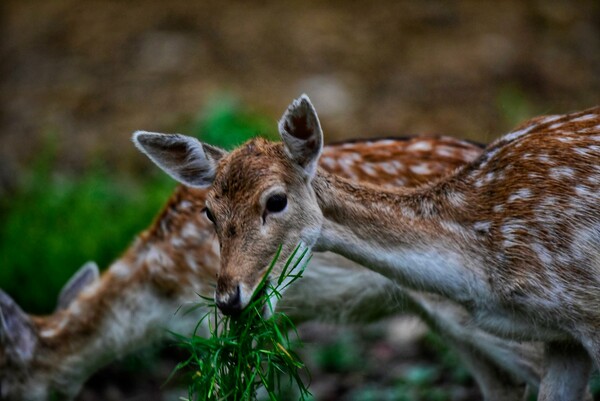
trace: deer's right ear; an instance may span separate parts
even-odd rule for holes
[[[310,179],[315,175],[319,159],[323,146],[323,135],[317,114],[310,100],[307,95],[304,94],[291,103],[279,122],[279,133],[288,154],[306,173]]]
[[[0,290],[0,344],[4,348],[6,356],[11,360],[21,365],[25,365],[32,359],[37,343],[37,337],[32,323],[30,319],[12,299],[4,291]]]
[[[176,180],[191,187],[205,188],[211,185],[215,177],[217,162],[227,154],[224,150],[202,143],[195,138],[177,134],[163,134],[140,131],[136,131],[133,136],[133,141],[137,148],[168,174]]]

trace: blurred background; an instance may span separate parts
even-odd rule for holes
[[[59,289],[79,266],[91,259],[106,267],[128,246],[135,234],[147,227],[175,186],[131,146],[131,133],[139,129],[195,135],[229,148],[256,134],[274,135],[276,121],[293,98],[306,91],[316,105],[328,141],[364,137],[445,134],[487,143],[530,116],[582,109],[600,104],[600,2],[596,1],[381,1],[230,1],[139,1],[3,0],[0,6],[0,257],[0,285],[28,312],[40,314],[52,312]],[[479,396],[470,377],[445,347],[416,322],[397,319],[369,327],[346,329],[315,325],[303,328],[308,343],[305,354],[313,372],[313,391],[318,400],[377,400],[394,399],[427,400],[476,400]],[[174,366],[166,351],[147,351],[106,369],[93,378],[80,399],[177,399],[156,391]]]

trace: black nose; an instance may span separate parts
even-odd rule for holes
[[[242,310],[241,298],[240,293],[240,287],[236,286],[234,292],[216,296],[216,303],[218,307],[224,315],[232,316],[236,316],[240,314]]]

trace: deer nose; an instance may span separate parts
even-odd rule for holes
[[[235,287],[234,291],[222,294],[216,294],[216,303],[218,307],[224,315],[232,316],[236,316],[240,314],[242,310],[242,306],[240,293],[240,289],[239,285]]]

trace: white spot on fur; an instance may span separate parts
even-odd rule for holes
[[[173,260],[169,256],[169,255],[164,252],[160,249],[156,247],[152,247],[147,250],[145,257],[145,260],[151,270],[158,268],[163,268],[173,266]]]
[[[336,165],[337,164],[335,160],[331,157],[322,157],[321,159],[321,163],[325,166],[331,169],[333,169]]]
[[[180,202],[179,207],[180,209],[184,210],[189,209],[192,205],[192,203],[188,201],[184,200],[185,201]]]
[[[176,236],[173,236],[171,239],[171,245],[176,248],[179,248],[185,245],[185,241],[184,241],[180,238]]]
[[[435,152],[437,154],[442,157],[453,157],[455,154],[455,150],[449,147],[445,146],[437,146]]]
[[[593,190],[589,186],[581,185],[583,184],[579,184],[575,186],[575,191],[577,195],[577,196],[584,197],[593,197],[597,196],[597,191]]]
[[[364,173],[370,176],[374,177],[378,176],[378,175],[375,169],[369,164],[361,164],[360,167]]]
[[[512,132],[501,138],[501,140],[510,141],[512,141],[521,137],[535,128],[539,127],[538,126],[537,124],[534,124],[530,126],[521,130]]]
[[[550,163],[551,160],[547,154],[539,154],[538,157],[538,161],[545,164]]]
[[[394,175],[398,174],[398,170],[396,169],[392,163],[388,162],[382,162],[384,163],[379,163],[379,165],[383,171],[387,173],[387,174]]]
[[[561,179],[573,179],[575,175],[575,171],[573,168],[564,166],[560,166],[558,167],[554,167],[549,170],[549,176],[554,179],[560,180]]]
[[[447,199],[450,204],[455,207],[460,207],[464,206],[465,202],[465,198],[463,194],[459,192],[454,191],[447,193]]]
[[[372,143],[376,143],[377,145],[388,146],[396,144],[397,141],[392,139],[384,139],[374,142],[369,142]]]
[[[392,166],[398,170],[404,170],[405,168],[404,164],[401,162],[396,160],[392,160],[394,161],[391,161]]]
[[[433,148],[432,147],[431,143],[427,141],[419,141],[421,142],[416,142],[405,148],[409,151],[429,151]]]
[[[572,150],[579,155],[586,157],[589,156],[590,149],[586,148],[576,148]]]
[[[484,232],[488,233],[491,227],[491,222],[487,221],[478,221],[480,222],[476,222],[473,224],[473,228],[477,231],[482,232]]]
[[[523,200],[529,198],[531,195],[531,190],[527,188],[521,188],[514,193],[509,196],[507,201],[509,202],[513,202],[519,200]]]
[[[499,228],[504,238],[503,245],[504,243],[504,247],[509,247],[514,246],[519,244],[517,234],[518,231],[528,231],[528,227],[526,223],[522,220],[518,219],[509,219],[504,222],[504,224]]]
[[[581,116],[571,120],[573,122],[578,122],[585,121],[593,119],[598,118],[598,115],[594,114],[588,114]]]
[[[561,115],[551,115],[541,119],[539,122],[539,124],[546,124],[550,122],[554,121],[562,117]]]
[[[418,175],[426,175],[431,174],[431,170],[429,164],[425,163],[421,163],[413,165],[409,167],[412,172]]]
[[[466,234],[466,233],[463,227],[459,224],[455,222],[451,221],[443,221],[443,219],[440,223],[441,227],[445,229],[447,231],[456,234],[462,235]]]
[[[113,263],[110,268],[109,270],[116,278],[123,279],[130,277],[134,270],[132,266],[128,264],[121,261],[116,261],[118,262]]]
[[[356,174],[352,168],[354,164],[354,163],[348,160],[344,159],[340,159],[338,163],[344,173],[344,175],[350,178],[356,177]]]
[[[198,273],[199,272],[199,268],[193,255],[189,253],[186,253],[184,257],[187,265],[189,266],[194,273]]]
[[[183,238],[200,238],[201,234],[198,228],[194,223],[190,222],[187,222],[182,229],[181,234]]]
[[[554,130],[564,125],[566,123],[562,122],[558,122],[554,124],[553,124],[548,127],[549,130]]]
[[[58,325],[54,326],[51,328],[45,329],[40,331],[40,333],[39,333],[41,337],[50,338],[55,336],[61,332],[65,327],[68,322],[67,315],[66,316],[62,318]]]
[[[495,173],[491,172],[488,172],[484,178],[484,181],[487,183],[491,182],[495,177]]]

